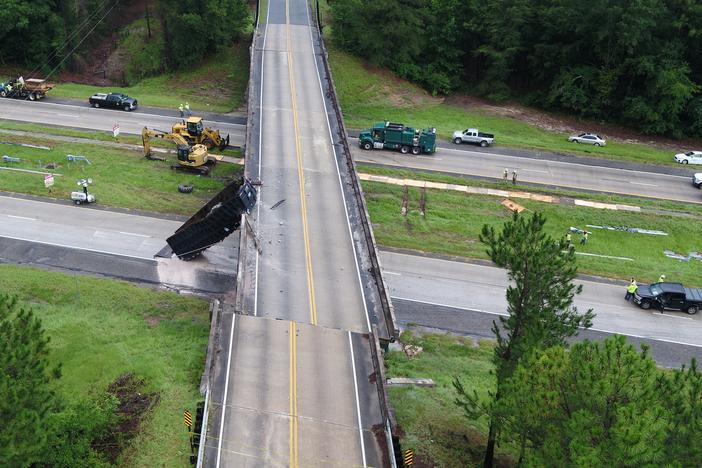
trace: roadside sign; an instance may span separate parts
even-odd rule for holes
[[[44,178],[44,184],[46,188],[48,188],[54,185],[54,178],[53,174],[46,174]]]
[[[405,450],[403,455],[404,466],[409,466],[413,465],[413,450],[411,449],[407,449],[409,450]]]
[[[187,410],[185,410],[184,413],[184,423],[186,427],[191,428],[192,426],[192,414]]]
[[[120,129],[119,124],[114,124],[113,129],[113,135],[116,139],[120,133]]]

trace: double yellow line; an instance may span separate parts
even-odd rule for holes
[[[290,417],[289,429],[290,439],[289,443],[290,457],[290,468],[298,468],[298,425],[297,402],[297,375],[296,370],[297,366],[296,347],[296,324],[294,321],[290,323],[289,335],[290,353]]]
[[[303,227],[303,231],[309,300],[311,315],[311,324],[317,325],[317,314],[314,290],[314,277],[312,267],[312,262],[309,235],[305,188],[304,171],[302,157],[302,149],[299,134],[300,136],[294,74],[293,69],[293,58],[289,24],[289,2],[286,0],[286,29],[287,51],[292,110],[293,114],[295,147],[298,173],[299,189],[301,204],[301,215]]]

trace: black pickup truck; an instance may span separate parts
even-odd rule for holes
[[[126,111],[131,111],[137,108],[137,100],[120,93],[97,93],[89,98],[89,104],[96,108],[103,107],[108,107],[122,109]]]
[[[654,307],[660,310],[673,310],[684,311],[691,315],[696,314],[702,306],[702,289],[691,288],[687,288],[678,283],[661,282],[652,284],[648,286],[644,285],[639,286],[634,295],[633,301],[643,309],[648,309]]]

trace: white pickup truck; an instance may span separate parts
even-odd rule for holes
[[[479,130],[474,128],[470,128],[463,131],[454,131],[452,139],[455,144],[469,143],[478,144],[482,147],[486,147],[492,145],[494,138],[493,134],[479,132]]]

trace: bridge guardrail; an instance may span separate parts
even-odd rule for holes
[[[321,24],[319,18],[319,4],[317,0],[316,4],[317,12],[317,28],[322,61],[324,66],[328,87],[328,96],[332,103],[335,115],[338,122],[340,142],[343,148],[344,156],[352,183],[354,196],[359,209],[361,225],[368,249],[372,266],[370,272],[376,282],[380,298],[382,311],[387,329],[388,341],[393,341],[400,334],[396,324],[394,310],[386,283],[382,275],[382,268],[367,208],[360,181],[357,175],[355,164],[348,143],[348,135],[344,119],[340,109],[336,90],[328,60],[328,54],[323,40]]]

